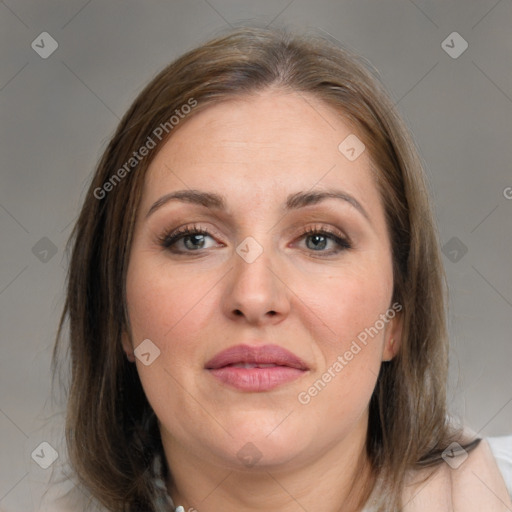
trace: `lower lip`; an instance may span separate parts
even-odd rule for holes
[[[282,385],[297,379],[307,372],[296,368],[282,366],[258,368],[224,367],[215,369],[208,370],[212,375],[225,384],[240,390],[256,392],[268,391]]]

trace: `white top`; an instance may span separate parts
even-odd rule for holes
[[[492,451],[505,482],[508,491],[512,500],[512,435],[508,436],[486,438]]]
[[[512,435],[507,436],[484,438],[488,443],[497,465],[503,479],[512,503]],[[361,512],[375,512],[376,508],[371,505],[373,494],[371,495],[366,505]],[[512,510],[507,503],[506,510]]]

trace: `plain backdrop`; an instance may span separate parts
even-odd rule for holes
[[[50,358],[63,299],[67,260],[63,250],[96,163],[117,123],[141,88],[170,61],[229,26],[249,23],[313,30],[364,55],[377,69],[413,133],[429,177],[450,288],[451,373],[449,398],[451,410],[482,436],[512,434],[512,170],[512,0],[427,0],[176,0],[170,1],[144,0],[4,0],[0,2],[0,143],[1,147],[0,208],[1,249],[0,258],[0,510],[25,511],[37,509],[37,493],[50,473],[36,462],[47,441],[63,459],[62,434],[58,427],[60,408],[50,402]]]

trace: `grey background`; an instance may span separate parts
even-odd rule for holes
[[[51,471],[40,468],[30,455],[43,440],[51,443],[63,457],[60,407],[50,401],[50,357],[63,299],[66,260],[64,248],[94,166],[119,120],[135,96],[155,73],[183,52],[212,37],[224,27],[257,20],[259,24],[286,25],[291,28],[311,27],[361,53],[376,66],[413,133],[429,175],[451,292],[449,324],[452,342],[450,400],[452,410],[483,436],[512,434],[512,269],[511,265],[512,171],[512,0],[404,1],[267,0],[111,1],[0,0],[0,81],[1,129],[0,220],[2,247],[0,258],[0,510],[25,511],[38,509],[38,495]],[[469,43],[468,49],[454,60],[440,45],[455,30]],[[60,45],[53,54],[44,60],[30,46],[46,30]]]

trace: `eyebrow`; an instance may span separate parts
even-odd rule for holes
[[[285,209],[287,212],[293,210],[316,204],[328,199],[336,199],[344,201],[350,204],[356,209],[370,222],[370,217],[359,201],[351,195],[342,190],[330,190],[310,192],[299,192],[291,194],[286,198]],[[158,209],[164,205],[172,201],[179,201],[198,205],[219,210],[226,210],[226,202],[224,197],[215,193],[205,192],[198,190],[180,190],[165,195],[160,198],[151,206],[146,215],[147,218]]]

